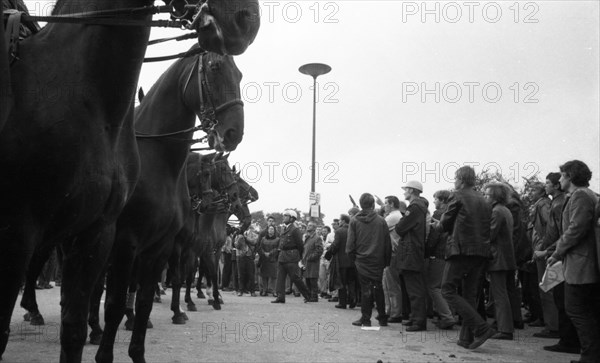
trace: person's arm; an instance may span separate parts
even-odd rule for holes
[[[315,246],[311,254],[307,257],[307,261],[312,262],[319,261],[321,256],[323,252],[323,242],[320,236],[317,236],[317,241],[315,242]]]
[[[443,232],[443,231],[451,233],[456,219],[461,208],[462,208],[462,204],[460,200],[453,193],[449,200],[448,205],[446,211],[442,215],[440,219],[439,223],[435,224],[437,230]]]
[[[351,220],[349,226],[348,230],[346,246],[345,251],[349,256],[352,261],[355,261],[356,257],[356,241],[355,224],[355,220]]]
[[[296,247],[298,250],[300,254],[300,256],[302,256],[304,251],[303,236],[302,232],[298,229],[295,229],[294,232],[295,237],[294,237],[296,245]]]
[[[593,227],[594,207],[595,209],[594,201],[582,192],[579,193],[575,192],[572,196],[568,207],[570,212],[570,218],[567,228],[557,242],[556,249],[548,263],[552,264],[558,260],[562,260],[569,250],[581,243],[582,239],[589,233],[589,228]]]
[[[423,218],[423,214],[421,210],[415,205],[410,205],[407,209],[407,215],[403,218],[396,224],[395,229],[396,233],[402,237],[403,237],[418,224],[419,218]]]
[[[497,208],[493,208],[492,211],[491,219],[490,232],[490,241],[492,244],[496,244],[497,238],[501,227],[504,222],[504,217],[499,213]]]

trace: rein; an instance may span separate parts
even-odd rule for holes
[[[67,15],[34,16],[24,13],[22,13],[22,21],[36,21],[52,23],[82,24],[93,25],[131,26],[154,27],[187,28],[192,24],[187,20],[175,16],[173,5],[162,5],[160,6],[149,6],[134,8],[128,8],[83,12]],[[151,21],[123,18],[143,15],[153,15],[161,13],[170,13],[177,19],[173,20],[160,20]],[[188,12],[191,9],[199,9],[199,5],[192,5],[186,4],[185,7]]]
[[[243,106],[243,101],[237,98],[223,103],[215,107],[214,101],[206,72],[205,73],[204,58],[206,52],[200,49],[200,52],[195,64],[187,78],[182,95],[186,94],[191,81],[194,76],[194,72],[197,71],[197,79],[200,97],[200,125],[183,130],[169,133],[153,135],[143,133],[136,131],[136,138],[145,139],[167,138],[197,131],[203,131],[209,134],[214,131],[219,122],[215,115],[237,105]],[[205,136],[199,139],[180,139],[175,141],[187,142],[193,144],[206,142],[208,137]],[[203,149],[208,150],[211,148]]]

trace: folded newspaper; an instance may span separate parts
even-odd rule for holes
[[[557,285],[564,281],[564,274],[562,261],[559,261],[551,266],[547,266],[541,281],[539,284],[540,288],[545,292],[547,292]]]

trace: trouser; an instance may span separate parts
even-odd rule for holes
[[[445,266],[445,260],[440,258],[426,258],[426,270],[428,291],[434,306],[435,310],[438,314],[441,322],[454,322],[454,318],[447,302],[443,297],[441,291],[441,286],[444,268]]]
[[[311,300],[316,301],[318,300],[318,278],[305,278],[305,281]]]
[[[600,308],[600,283],[584,284],[577,284],[579,285],[565,283],[565,303],[566,311],[577,331],[581,347],[581,351],[580,362],[600,362]]]
[[[486,268],[487,259],[483,257],[473,256],[454,256],[446,261],[442,282],[442,295],[453,309],[462,317],[463,321],[460,332],[459,339],[464,342],[472,342],[475,336],[479,336],[486,332],[489,326],[485,320],[480,315],[477,310],[479,292]],[[457,290],[460,285],[462,288],[462,296],[458,295]]]
[[[512,285],[514,292],[514,280],[513,271],[489,271],[490,279],[490,294],[493,298],[494,304],[495,316],[499,332],[508,333],[513,333],[514,331],[513,315],[512,308],[508,292],[508,285]]]
[[[565,309],[565,283],[563,282],[553,288],[553,295],[556,307],[557,307],[559,320],[559,334],[560,338],[558,344],[567,347],[580,348],[580,344],[576,329],[568,315]]]
[[[539,283],[542,279],[546,268],[546,263],[545,259],[540,261],[536,261],[537,272],[538,282],[538,291],[542,308],[543,319],[545,324],[546,328],[551,331],[558,331],[558,313],[553,297],[553,289],[545,292],[539,288]]]
[[[232,255],[231,253],[223,252],[223,270],[222,277],[221,288],[228,288],[231,281],[232,271]]]
[[[319,267],[319,272],[318,287],[320,292],[323,293],[328,293],[329,291],[328,287],[329,283],[329,266],[330,262],[324,259],[321,259]]]
[[[239,291],[242,292],[246,292],[250,293],[254,292],[255,274],[255,269],[254,258],[241,257],[243,258],[238,258],[237,262]]]
[[[348,304],[352,305],[356,304],[356,273],[357,275],[356,269],[353,265],[352,267],[340,267],[339,271],[341,283],[341,288],[338,290],[339,304],[345,306]]]
[[[361,322],[370,322],[371,317],[372,315],[373,303],[375,303],[378,313],[380,319],[386,316],[385,311],[385,306],[383,288],[381,279],[375,280],[369,278],[359,273],[358,278],[361,288]]]
[[[300,275],[300,270],[297,262],[281,263],[280,261],[277,266],[277,278],[276,289],[277,295],[279,300],[285,300],[285,285],[286,277],[290,277],[291,284],[296,285],[296,286],[305,299],[309,299],[309,292]]]
[[[423,272],[419,271],[402,270],[402,273],[410,301],[411,311],[411,320],[413,324],[422,327],[426,327],[427,320],[427,290],[424,283]]]
[[[400,282],[402,297],[402,304],[401,302],[402,310],[402,316],[403,320],[409,320],[411,314],[411,310],[410,301],[408,294],[404,277],[401,273],[400,276]]]
[[[522,280],[522,292],[524,296],[527,296],[527,301],[529,309],[531,316],[531,320],[538,319],[543,320],[543,315],[541,302],[540,298],[538,281],[537,272],[537,267],[535,271],[523,271]]]
[[[391,266],[384,269],[382,282],[383,286],[386,309],[386,314],[392,318],[402,318],[402,294],[399,271]]]

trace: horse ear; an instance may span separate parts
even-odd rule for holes
[[[238,173],[236,171],[236,166],[234,165],[232,169],[233,174],[234,173]]]
[[[142,87],[140,87],[138,92],[138,96],[139,102],[141,102],[145,96],[145,94]]]

